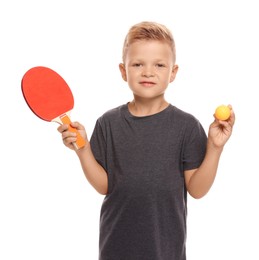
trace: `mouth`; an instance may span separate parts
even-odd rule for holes
[[[151,87],[155,85],[155,83],[150,81],[141,81],[140,84],[141,85],[145,87]]]

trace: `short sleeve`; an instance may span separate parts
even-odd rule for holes
[[[204,158],[206,151],[207,140],[207,136],[204,130],[204,129],[200,123],[196,118],[193,123],[187,130],[186,135],[184,140],[182,161],[183,165],[183,170],[189,170],[198,168],[201,164]]]
[[[95,158],[102,167],[106,170],[107,170],[107,163],[106,152],[107,146],[106,148],[105,134],[101,125],[100,119],[99,118],[96,122],[92,135],[90,141],[92,151]]]

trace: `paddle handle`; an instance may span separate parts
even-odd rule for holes
[[[77,135],[77,139],[75,143],[73,143],[77,150],[78,149],[79,149],[85,146],[86,142],[85,140],[80,134],[76,128],[71,127],[71,121],[68,115],[64,114],[65,115],[60,116],[60,120],[61,120],[63,124],[67,124],[69,127],[69,131],[72,132],[76,133]]]

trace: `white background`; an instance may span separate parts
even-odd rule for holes
[[[167,100],[182,109],[195,115],[201,122],[206,130],[212,121],[215,108],[221,104],[232,104],[236,114],[236,122],[233,134],[223,152],[216,180],[210,192],[200,200],[189,198],[187,251],[189,260],[259,259],[258,244],[259,220],[258,201],[259,194],[258,187],[258,95],[256,91],[259,86],[258,72],[259,48],[258,26],[259,22],[257,0],[236,1],[220,0],[216,1],[196,0],[177,1],[161,0],[137,1],[97,0],[93,1],[67,0],[9,0],[0,2],[0,95],[1,117],[0,224],[0,260],[16,260],[20,259],[33,260],[81,260],[85,259],[94,260],[98,258],[98,234],[100,209],[103,198],[87,182],[82,172],[76,155],[64,146],[56,129],[59,125],[40,120],[28,108],[23,98],[20,85],[23,74],[31,67],[40,65],[50,67],[62,75],[70,86],[74,94],[75,105],[71,118],[84,124],[90,138],[96,119],[105,111],[131,100],[131,92],[121,78],[118,68],[121,58],[123,40],[130,26],[144,20],[153,20],[167,25],[173,32],[176,43],[179,72],[176,79],[169,87],[167,93]]]

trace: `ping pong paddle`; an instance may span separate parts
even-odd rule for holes
[[[35,115],[42,119],[46,121],[52,122],[56,122],[60,124],[68,124],[69,128],[69,131],[77,133],[77,141],[73,143],[77,150],[78,149],[82,148],[86,143],[84,139],[75,128],[71,127],[70,113],[74,106],[74,100],[73,95],[67,83],[58,73],[51,69],[46,67],[41,66],[37,66],[30,69],[24,74],[21,84],[22,88],[22,92],[26,102]]]

